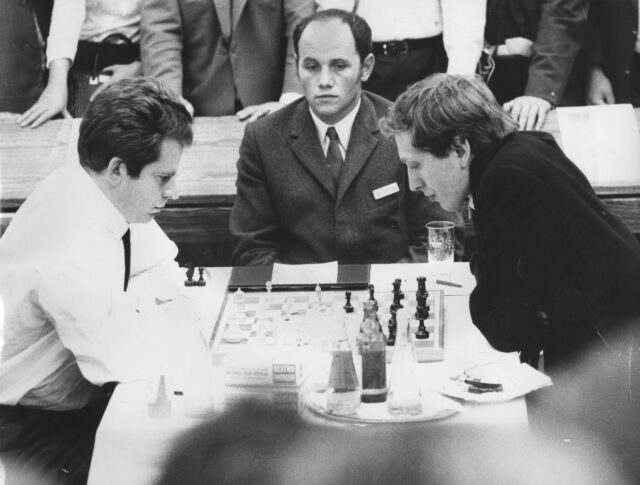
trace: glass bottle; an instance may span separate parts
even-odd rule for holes
[[[366,301],[364,305],[365,317],[361,326],[362,332],[359,336],[359,346],[361,357],[362,367],[362,391],[361,400],[365,403],[385,402],[387,396],[386,373],[386,339],[384,335],[381,331],[381,327],[375,309],[375,301]]]
[[[376,309],[376,304],[375,300],[367,300],[363,302],[363,319],[360,325],[359,333],[356,338],[356,343],[358,351],[361,355],[362,351],[362,346],[365,330],[370,324],[376,326],[382,334],[382,327],[379,321]]]
[[[388,412],[393,415],[416,415],[422,413],[422,397],[419,385],[417,367],[410,338],[410,322],[407,312],[403,310],[398,312],[398,332],[395,349],[393,353],[388,397],[387,402]]]
[[[331,348],[332,359],[328,383],[326,392],[327,398],[327,412],[338,415],[350,415],[355,413],[360,404],[360,396],[361,390],[359,385],[353,358],[352,350],[349,344],[345,326],[345,320],[339,318]]]

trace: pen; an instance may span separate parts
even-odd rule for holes
[[[462,285],[459,284],[438,279],[438,280],[434,281],[438,284],[453,287],[462,288]]]

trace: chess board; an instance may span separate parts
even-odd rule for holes
[[[322,291],[319,295],[312,291],[252,292],[243,294],[239,299],[236,293],[227,293],[215,326],[211,346],[213,352],[227,354],[243,349],[268,346],[281,348],[296,347],[328,352],[332,330],[337,318],[345,318],[348,336],[354,340],[363,317],[362,303],[369,298],[368,290],[352,291],[351,302],[355,312],[347,314],[343,308],[345,301],[345,291]],[[415,292],[403,290],[405,297],[401,302],[411,316],[410,323],[411,339],[417,362],[427,362],[443,360],[444,326],[443,292],[439,290],[429,291],[427,303],[430,307],[429,318],[424,322],[430,338],[422,340],[416,339],[415,334],[419,324],[415,316]],[[376,291],[375,297],[378,302],[378,316],[384,332],[388,336],[388,325],[393,297],[393,292]],[[387,346],[387,354],[392,354],[394,346]]]

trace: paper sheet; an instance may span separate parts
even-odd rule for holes
[[[338,271],[338,265],[337,261],[327,263],[294,265],[274,263],[272,275],[272,284],[276,285],[291,284],[332,284],[337,283]]]
[[[585,174],[593,186],[619,186],[636,185],[640,183],[640,138],[633,108],[630,104],[557,108],[557,114],[564,152]]]

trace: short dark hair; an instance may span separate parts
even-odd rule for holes
[[[177,95],[152,78],[137,77],[116,82],[110,85],[91,102],[81,122],[78,143],[79,158],[81,165],[100,173],[106,168],[113,157],[122,159],[130,176],[138,177],[144,166],[158,160],[162,141],[166,139],[173,139],[185,147],[192,143],[193,135],[191,124],[193,119]]]
[[[395,134],[408,131],[412,132],[413,145],[440,157],[447,156],[453,146],[456,137],[468,141],[472,151],[476,152],[501,140],[505,135],[518,129],[517,123],[502,109],[485,83],[478,77],[438,73],[430,76],[410,86],[387,112],[381,123],[382,129],[388,134]]]
[[[327,9],[325,10],[320,10],[302,19],[295,27],[293,33],[293,44],[296,55],[299,55],[298,47],[300,38],[303,32],[310,23],[317,21],[328,21],[332,19],[337,19],[348,25],[352,33],[354,39],[356,50],[362,62],[372,51],[372,36],[370,27],[364,19],[354,13],[339,9]]]

